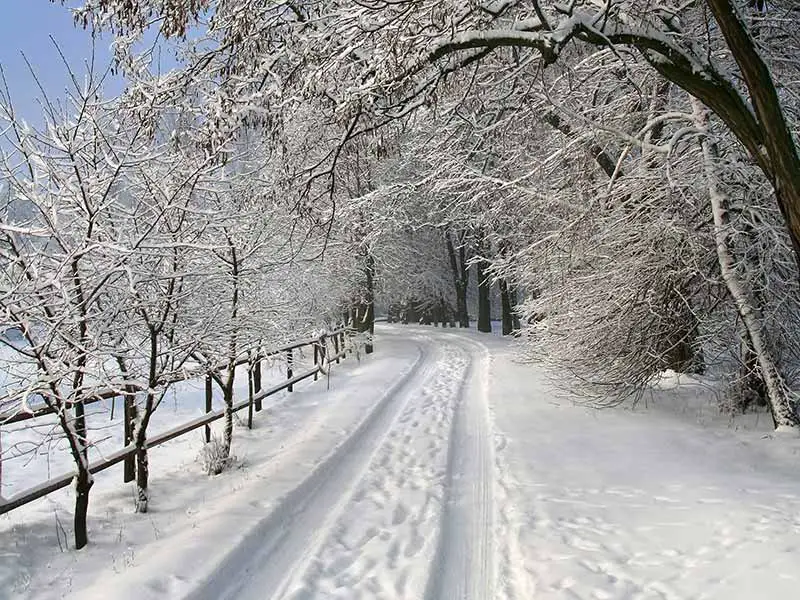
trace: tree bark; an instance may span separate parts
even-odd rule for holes
[[[124,443],[126,446],[133,441],[134,425],[137,415],[135,399],[135,390],[130,386],[126,386],[126,392],[123,398],[124,430]],[[125,483],[133,481],[135,477],[135,457],[132,456],[124,460],[124,475],[123,479]]]
[[[469,328],[469,317],[467,303],[467,291],[469,279],[469,270],[466,266],[466,250],[463,243],[459,245],[457,253],[449,231],[445,231],[444,235],[454,283],[456,299],[456,318],[461,328]]]
[[[768,405],[766,384],[760,374],[757,355],[753,350],[752,343],[745,330],[741,343],[741,366],[739,370],[739,382],[734,395],[736,404],[734,408],[744,413],[754,404],[762,407]]]
[[[149,480],[149,468],[148,453],[146,441],[146,435],[143,433],[140,440],[137,440],[136,465],[136,478],[137,494],[135,506],[135,512],[140,513],[147,513],[149,496],[148,490]]]
[[[87,468],[80,468],[75,483],[76,496],[75,503],[74,530],[76,549],[80,549],[84,547],[88,544],[88,538],[87,519],[89,500],[89,493],[93,483],[93,479]]]
[[[515,330],[521,330],[521,322],[516,310],[515,310],[518,304],[518,292],[516,286],[512,286],[509,290],[509,298],[512,308],[512,328]]]
[[[513,318],[511,301],[507,282],[504,278],[497,281],[500,291],[502,314],[502,335],[510,335],[513,331]]]
[[[375,261],[371,252],[367,251],[364,261],[365,291],[363,300],[360,307],[357,327],[358,333],[368,333],[368,338],[365,344],[365,353],[368,354],[372,353],[374,349],[373,343],[374,331],[374,289]]]
[[[476,276],[478,284],[478,299],[479,303],[478,310],[478,321],[477,328],[479,332],[491,333],[492,329],[491,322],[490,285],[488,280],[487,271],[489,267],[488,261],[481,259],[476,263]]]
[[[223,390],[224,408],[224,427],[223,440],[224,450],[223,454],[224,458],[229,458],[232,446],[233,426],[233,395],[235,366],[229,369],[227,380]]]
[[[88,469],[88,458],[87,435],[85,416],[85,408],[82,401],[78,400],[74,406],[75,414],[74,432],[75,443],[72,449],[78,468],[75,488],[76,492],[74,522],[74,530],[76,549],[80,549],[86,546],[88,542],[87,517],[90,490],[93,484],[93,478]]]

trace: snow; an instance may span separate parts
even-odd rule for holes
[[[201,437],[189,435],[152,450],[151,513],[133,514],[132,487],[121,483],[121,467],[98,474],[90,503],[90,545],[79,552],[58,549],[59,522],[70,535],[70,490],[62,490],[1,517],[0,596],[9,598],[154,599],[178,598],[363,599],[671,599],[796,598],[800,523],[800,439],[771,433],[767,416],[732,419],[716,415],[707,381],[666,373],[641,407],[593,410],[554,390],[542,366],[518,363],[513,340],[431,327],[378,326],[375,354],[333,365],[330,382],[304,382],[256,415],[254,430],[237,427],[234,438],[237,467],[214,478],[204,476],[196,459]],[[179,412],[193,401],[186,389],[172,402]],[[29,485],[41,472],[31,469]]]
[[[504,487],[510,508],[501,529],[523,549],[523,560],[505,555],[502,561],[512,588],[536,591],[535,598],[705,598],[710,599],[795,598],[800,520],[799,444],[778,442],[757,429],[738,431],[716,427],[709,408],[697,412],[700,385],[690,383],[687,390],[664,386],[665,393],[653,395],[646,410],[590,410],[556,395],[528,366],[514,364],[506,352],[498,351],[490,384],[494,397],[509,400],[493,404],[499,445],[506,448],[500,455],[498,486]],[[506,597],[532,597],[509,592]]]

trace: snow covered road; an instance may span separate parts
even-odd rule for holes
[[[437,336],[427,332],[415,336],[418,355],[411,368],[395,380],[348,438],[287,496],[189,597],[196,600],[227,598],[255,599],[366,598],[492,598],[492,467],[486,392],[488,356],[481,346],[458,336]]]
[[[15,598],[166,598],[268,600],[526,600],[551,598],[648,600],[795,598],[800,580],[800,482],[796,440],[776,440],[698,425],[689,419],[656,410],[589,410],[555,394],[537,366],[517,364],[508,340],[448,330],[381,325],[376,353],[358,363],[348,360],[334,373],[328,393],[323,382],[306,386],[274,405],[253,432],[238,431],[237,452],[246,456],[246,467],[210,481],[190,471],[153,481],[156,493],[149,525],[120,507],[120,496],[101,489],[93,503],[93,544],[83,552],[60,554],[18,543],[29,524],[15,512],[17,530],[3,525],[0,535],[12,534],[20,550],[11,571],[28,570],[22,585],[0,569],[0,593]]]

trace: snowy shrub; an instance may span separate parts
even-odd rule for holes
[[[236,462],[236,456],[230,454],[230,450],[226,446],[222,438],[214,434],[210,441],[204,444],[200,452],[200,460],[203,466],[204,472],[209,475],[218,475],[228,468]]]

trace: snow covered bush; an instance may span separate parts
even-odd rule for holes
[[[199,457],[204,472],[210,476],[219,475],[237,462],[237,456],[230,454],[229,448],[222,437],[214,434],[209,442],[205,443],[201,449]]]

